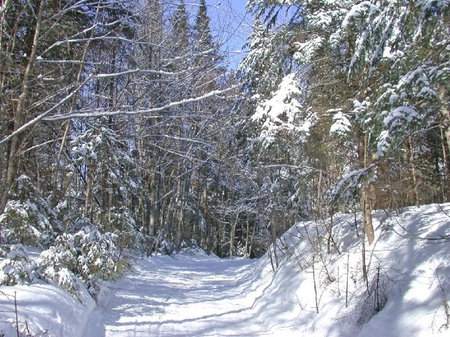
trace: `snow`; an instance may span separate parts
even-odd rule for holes
[[[284,77],[279,85],[277,90],[271,98],[263,101],[258,106],[255,112],[250,118],[254,121],[263,121],[260,137],[267,146],[276,141],[276,135],[283,132],[292,133],[299,133],[308,134],[314,118],[314,116],[305,117],[301,116],[302,108],[301,100],[303,95],[299,81],[296,77],[296,73],[290,73]]]
[[[301,64],[309,64],[315,61],[318,52],[323,45],[325,41],[324,37],[317,36],[307,40],[307,41],[302,43],[298,42],[294,43],[297,50],[294,55],[295,61]]]
[[[389,112],[383,112],[387,115],[383,121],[385,126],[389,126],[391,129],[401,125],[405,122],[407,123],[411,123],[415,120],[421,119],[420,115],[417,112],[413,107],[401,106],[396,108]]]
[[[351,123],[348,117],[340,110],[338,110],[333,116],[333,121],[334,121],[330,128],[330,134],[345,135],[349,133],[351,127]]]
[[[30,330],[31,335],[88,337],[95,336],[268,336],[410,337],[449,336],[448,319],[445,314],[450,292],[450,244],[450,204],[433,204],[399,210],[390,214],[385,211],[374,211],[375,243],[366,247],[370,297],[361,278],[361,243],[355,233],[354,214],[336,214],[333,218],[333,251],[329,254],[323,249],[327,241],[326,225],[330,222],[301,222],[284,234],[277,244],[280,267],[273,273],[268,255],[256,260],[222,259],[204,254],[200,249],[173,256],[160,256],[136,259],[135,268],[130,274],[114,283],[105,284],[95,303],[86,292],[80,293],[77,300],[53,284],[42,283],[0,288],[0,335],[15,336],[14,294],[17,298],[20,331]],[[371,312],[375,292],[386,305],[377,313]],[[361,216],[357,214],[357,220],[361,224]]]
[[[4,288],[0,297],[0,306],[2,309],[2,321],[0,327],[0,332],[6,333],[10,328],[12,324],[15,327],[13,316],[14,310],[14,305],[12,287],[16,292],[19,316],[19,325],[21,331],[29,331],[31,336],[43,335],[46,336],[55,336],[76,337],[80,336],[78,326],[86,320],[90,308],[92,308],[95,302],[86,295],[84,305],[79,302],[61,289],[50,285],[41,284],[30,286],[17,286]],[[16,336],[15,332],[13,335],[6,334],[5,336]],[[2,331],[3,326],[6,326],[6,331]],[[4,295],[8,293],[9,299]],[[5,315],[9,319],[4,320]]]
[[[31,285],[0,286],[0,336],[4,335],[5,337],[16,336],[15,301],[16,299],[18,316],[19,330],[22,336],[49,336],[80,337],[81,333],[80,329],[86,324],[88,316],[96,306],[95,302],[85,289],[81,288],[77,298],[73,297],[65,291],[54,284],[46,283],[41,280]],[[40,253],[36,251],[32,251],[28,253],[31,258],[37,259]]]
[[[377,157],[380,158],[384,156],[387,152],[391,144],[392,140],[392,138],[388,130],[382,130],[377,140]]]
[[[432,12],[436,10],[436,9],[440,10],[444,10],[446,7],[450,7],[450,1],[448,0],[422,0],[420,4],[422,5],[422,17],[426,17],[427,13],[428,12]]]
[[[356,21],[361,18],[365,16],[370,17],[375,14],[378,14],[380,11],[378,7],[370,3],[370,1],[364,1],[360,3],[355,5],[351,8],[351,9],[347,14],[342,23],[342,27],[345,29],[348,29],[352,22]]]
[[[309,22],[308,22],[311,27],[315,27],[325,29],[329,27],[332,24],[333,18],[329,13],[325,12],[318,12],[316,16],[312,17]]]

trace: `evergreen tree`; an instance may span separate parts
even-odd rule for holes
[[[211,33],[210,19],[207,13],[206,0],[200,0],[198,12],[195,18],[195,23],[193,27],[193,42],[195,50],[195,72],[193,78],[193,84],[199,93],[204,93],[218,89],[218,83],[222,75],[223,77],[223,69],[220,69],[220,63],[223,59],[220,54],[218,44],[214,42],[214,39]]]
[[[448,98],[440,83],[441,79],[447,79],[447,59],[443,58],[448,53],[448,3],[423,1],[416,3],[397,1],[350,1],[249,1],[248,7],[266,24],[257,23],[251,38],[249,55],[241,65],[249,80],[250,98],[268,100],[286,92],[285,88],[281,89],[282,78],[291,73],[297,77],[297,87],[305,93],[298,111],[310,117],[312,123],[301,160],[313,166],[322,177],[327,177],[326,185],[320,177],[313,189],[318,191],[315,206],[323,205],[325,195],[331,196],[330,211],[343,202],[350,208],[358,199],[364,215],[363,231],[370,245],[374,238],[371,217],[372,208],[387,204],[396,207],[422,203],[426,200],[439,200],[436,195],[442,192],[435,180],[448,174],[439,168],[447,165],[446,124],[444,123]],[[271,119],[279,125],[286,125],[286,120],[271,118],[270,110],[260,110],[262,135],[274,136],[264,131]],[[342,149],[343,157],[327,155],[337,148]],[[419,187],[425,188],[429,197],[419,196]],[[281,13],[288,13],[289,18],[280,24]],[[273,142],[283,141],[278,133],[274,138],[266,138]],[[402,186],[405,180],[411,182],[405,190]],[[282,109],[287,114],[289,107],[285,105]],[[436,128],[442,128],[442,134],[435,132]],[[318,208],[315,214],[324,213]],[[256,103],[253,111],[260,109]],[[333,161],[325,160],[319,153]],[[405,197],[398,198],[399,193]]]

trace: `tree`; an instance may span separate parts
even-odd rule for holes
[[[220,87],[218,82],[222,76],[223,78],[224,69],[220,67],[220,63],[224,60],[219,51],[220,46],[214,41],[214,38],[211,32],[210,19],[207,12],[206,1],[204,0],[200,0],[199,8],[195,18],[195,23],[193,27],[193,37],[195,52],[195,71],[193,79],[193,85],[199,93],[204,93],[212,90],[216,90]]]
[[[279,84],[285,75],[296,74],[297,85],[305,94],[298,110],[313,116],[310,136],[301,155],[320,173],[319,177],[328,177],[325,185],[320,178],[314,190],[319,190],[315,205],[324,205],[321,197],[328,187],[330,199],[329,209],[333,211],[341,204],[352,205],[358,199],[364,216],[363,232],[370,244],[375,240],[370,211],[384,200],[384,204],[402,206],[412,203],[419,204],[428,200],[438,200],[434,179],[441,179],[431,171],[440,172],[439,163],[446,165],[446,145],[432,151],[425,150],[419,144],[432,144],[429,136],[433,134],[433,145],[445,139],[433,130],[446,118],[445,102],[448,98],[439,81],[447,76],[447,60],[439,57],[448,53],[448,3],[421,1],[417,4],[406,2],[350,1],[320,1],[249,1],[248,7],[266,24],[256,23],[250,44],[251,50],[242,67],[249,79],[249,96],[259,101],[282,94]],[[336,144],[348,146],[347,154],[324,165],[310,149],[322,148],[323,153],[335,152]],[[386,195],[388,183],[382,174],[391,170],[399,174],[393,179],[391,174],[388,180],[392,188],[394,179],[401,183],[405,178],[412,182],[406,191],[391,191]],[[430,196],[419,198],[419,186],[427,186]],[[281,13],[288,13],[288,20],[280,21]],[[273,142],[281,142],[281,135],[275,135]],[[401,201],[396,197],[400,193],[406,193]],[[277,123],[283,126],[285,121],[281,119]],[[318,208],[315,214],[322,214]],[[265,121],[261,127],[267,128]]]
[[[70,1],[59,3],[41,1],[33,2],[32,6],[17,3],[7,8],[4,14],[10,25],[2,25],[2,37],[15,36],[13,40],[2,38],[3,44],[2,49],[6,55],[6,62],[14,72],[2,71],[2,88],[6,95],[2,107],[8,120],[3,137],[0,141],[5,149],[8,161],[4,175],[0,209],[4,208],[8,199],[8,192],[16,178],[23,173],[33,176],[30,171],[39,166],[40,159],[34,150],[25,157],[23,152],[34,146],[40,146],[39,141],[46,145],[47,138],[39,136],[39,131],[32,128],[49,114],[65,111],[70,113],[77,104],[76,97],[90,78],[85,71],[86,59],[92,40],[96,38],[95,31],[100,25],[99,19],[100,4],[88,5],[80,8],[78,3]],[[53,133],[60,134],[60,129],[43,124],[46,129],[46,134]],[[57,144],[53,143],[53,150],[58,153]],[[34,163],[28,158],[35,158]],[[14,95],[20,98],[15,101]]]
[[[113,232],[118,234],[117,245],[130,250],[132,242],[150,252],[164,241],[168,252],[194,240],[211,252],[236,254],[244,237],[248,252],[251,238],[258,235],[252,227],[256,217],[247,200],[250,188],[233,183],[235,174],[248,183],[237,159],[231,111],[239,94],[236,81],[221,65],[223,58],[211,29],[205,0],[200,2],[196,8],[194,24],[190,25],[192,13],[183,1],[173,5],[157,1],[139,2],[131,0],[116,2],[81,3],[76,1],[19,3],[7,2],[1,8],[0,40],[5,58],[0,59],[1,108],[7,118],[2,119],[0,145],[2,150],[0,173],[2,192],[1,207],[13,211],[18,177],[25,173],[42,199],[46,200],[55,222],[62,225],[69,235],[80,231],[80,224],[88,224],[102,234]],[[2,222],[2,231],[12,223]],[[49,241],[61,234],[58,229]]]

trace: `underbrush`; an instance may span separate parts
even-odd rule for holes
[[[110,233],[101,233],[95,228],[87,226],[72,234],[63,234],[57,237],[54,243],[47,249],[41,252],[38,258],[31,259],[25,246],[18,244],[4,246],[0,252],[0,284],[10,286],[21,284],[30,284],[38,280],[42,280],[54,283],[61,287],[76,297],[81,287],[86,287],[91,295],[95,296],[102,281],[116,280],[132,267],[130,258],[116,244],[118,239],[117,235]]]

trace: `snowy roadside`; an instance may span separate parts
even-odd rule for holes
[[[82,291],[79,295],[77,300],[64,290],[56,286],[42,282],[29,285],[17,285],[13,287],[0,286],[0,336],[10,337],[17,336],[16,323],[15,297],[17,305],[17,319],[21,336],[80,337],[81,332],[79,328],[85,325],[90,314],[96,306],[95,302],[87,292]]]
[[[348,214],[335,215],[334,224],[334,238],[337,248],[332,254],[314,252],[310,240],[323,244],[323,237],[313,237],[317,223],[307,222],[296,225],[280,239],[278,253],[280,268],[273,273],[268,255],[257,261],[233,260],[222,260],[201,254],[195,256],[179,255],[174,258],[164,256],[139,260],[134,273],[117,282],[111,295],[91,317],[85,336],[268,336],[387,337],[448,335],[445,296],[450,293],[450,245],[446,238],[450,233],[450,204],[407,208],[400,214],[389,216],[383,211],[375,212],[376,243],[366,249],[370,295],[361,279],[361,244],[352,225],[354,217]],[[380,312],[376,307],[380,301]]]

